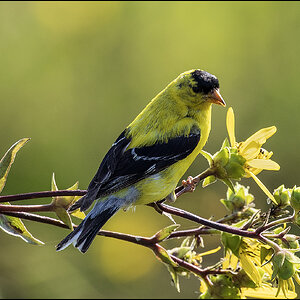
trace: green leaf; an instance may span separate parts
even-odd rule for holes
[[[66,225],[72,230],[73,230],[73,226],[70,215],[68,213],[64,208],[60,207],[56,207],[54,210],[58,218]]]
[[[230,188],[233,193],[235,193],[235,190],[233,185],[230,179],[221,179],[222,182]]]
[[[203,180],[202,187],[205,187],[215,182],[216,182],[216,177],[213,175],[207,177]]]
[[[261,264],[263,264],[267,257],[267,256],[273,252],[273,249],[271,248],[267,248],[262,246],[260,252],[260,260]]]
[[[221,148],[222,149],[226,147],[228,147],[229,149],[230,145],[228,138],[226,137],[224,140],[222,145]]]
[[[61,221],[62,221],[73,231],[73,227],[70,215],[67,211],[68,208],[79,199],[82,197],[78,196],[58,196],[56,197],[52,197],[52,200],[53,210]],[[85,218],[85,214],[78,209],[74,211],[70,214],[78,218],[83,219]],[[55,175],[53,172],[51,183],[51,191],[55,191],[59,190],[56,183],[55,179]],[[77,190],[78,188],[78,180],[74,185],[68,188],[67,190]]]
[[[156,255],[156,257],[164,263],[171,266],[175,268],[178,267],[177,263],[173,261],[168,252],[162,247],[158,247],[153,250]]]
[[[223,149],[215,153],[213,157],[214,165],[221,167],[225,166],[228,162],[230,157],[230,152],[228,148],[223,148]]]
[[[35,245],[42,245],[45,244],[41,241],[33,237],[29,231],[27,229],[21,220],[18,218],[1,214],[0,215],[0,228],[7,233],[14,236],[19,237],[28,243]],[[11,205],[8,203],[4,203],[2,204]]]
[[[29,231],[26,228],[22,221],[18,218],[1,214],[0,215],[0,228],[7,233],[11,235],[19,237],[25,241],[31,244],[38,245],[43,245],[44,243],[37,239],[33,237]],[[0,191],[1,193],[6,183],[7,177],[11,167],[15,159],[17,152],[31,139],[27,138],[23,138],[12,145],[2,158],[0,162]],[[10,205],[8,202],[2,204]]]
[[[66,210],[70,206],[75,202],[75,197],[77,196],[55,196],[57,197],[52,197],[52,202],[55,206],[60,207],[64,207]],[[53,174],[51,183],[51,187],[52,191],[57,191],[58,189],[57,185],[56,184],[54,172]],[[77,190],[78,188],[78,180],[74,185],[68,188],[67,190]]]
[[[23,138],[11,146],[9,150],[7,151],[3,157],[0,162],[0,193],[1,193],[5,185],[9,171],[15,159],[17,153],[29,140],[29,138]]]
[[[180,246],[182,247],[177,247],[170,250],[169,249],[169,253],[181,259],[183,259],[186,254],[192,250],[191,247],[185,246],[186,247]]]
[[[209,163],[210,167],[213,163],[213,156],[209,153],[203,150],[201,150],[200,153],[206,158]]]
[[[170,266],[168,266],[168,269],[170,273],[172,280],[177,291],[180,292],[179,277],[177,272],[175,271],[174,267]]]
[[[241,243],[242,239],[240,236],[225,232],[222,232],[221,235],[221,241],[225,248],[225,251],[227,251],[227,249],[230,249],[235,256],[239,257],[239,250]]]
[[[173,224],[169,226],[164,228],[156,233],[155,236],[155,237],[157,240],[157,242],[160,242],[164,240],[174,231],[179,227],[180,227],[180,224]]]

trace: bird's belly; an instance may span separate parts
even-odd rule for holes
[[[148,177],[140,181],[136,186],[140,193],[138,198],[135,204],[146,204],[164,199],[166,197],[175,189],[180,179],[184,174],[191,163],[190,163],[188,159],[185,159],[174,164],[161,172]]]

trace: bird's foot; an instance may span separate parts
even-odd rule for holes
[[[194,191],[196,188],[196,184],[193,177],[191,176],[190,176],[186,179],[188,180],[183,180],[182,183],[185,192],[194,192]]]

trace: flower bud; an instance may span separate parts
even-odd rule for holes
[[[300,259],[290,252],[285,250],[282,250],[277,252],[274,256],[272,260],[273,266],[273,271],[272,278],[273,280],[276,275],[279,279],[287,280],[293,276],[295,274],[296,270],[296,264],[300,262],[299,261]]]
[[[297,212],[300,211],[300,187],[296,187],[296,185],[292,190],[290,202],[291,205]]]
[[[242,156],[237,153],[236,149],[232,148],[225,147],[216,153],[213,157],[213,166],[216,170],[215,175],[220,179],[234,179],[238,180],[242,178],[245,173],[244,166],[244,164],[246,161]]]
[[[284,237],[288,244],[288,248],[292,249],[296,249],[300,248],[299,243],[299,239],[300,237],[297,236],[292,234],[286,234]]]
[[[281,185],[276,189],[274,190],[273,195],[277,203],[277,206],[281,208],[285,208],[286,207],[290,204],[290,200],[291,196],[290,195],[290,191],[283,186],[285,185]]]
[[[220,274],[221,275],[212,276],[210,277],[212,284],[212,286],[207,288],[206,292],[200,295],[199,299],[240,299],[241,297],[239,288],[232,279],[231,276]]]
[[[234,188],[235,192],[228,188],[226,195],[226,199],[222,199],[220,200],[225,207],[231,211],[235,211],[242,210],[243,208],[254,200],[254,196],[253,195],[249,193],[249,187],[246,187],[238,183],[237,182]]]
[[[279,268],[277,275],[280,279],[287,280],[293,276],[296,270],[295,265],[291,262],[286,259],[285,259],[281,268]]]

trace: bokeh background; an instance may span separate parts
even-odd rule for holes
[[[20,151],[12,168],[3,194],[10,194],[49,190],[52,173],[55,172],[57,184],[63,190],[78,181],[80,189],[85,189],[96,171],[102,158],[118,135],[153,97],[182,72],[194,68],[201,68],[219,77],[222,94],[228,106],[233,106],[236,116],[236,132],[238,140],[242,140],[261,128],[276,124],[278,131],[265,146],[274,152],[273,159],[282,166],[279,172],[265,171],[258,176],[272,190],[283,183],[289,188],[299,184],[299,151],[300,3],[284,1],[252,2],[71,2],[2,2],[0,6],[0,97],[1,104],[0,133],[1,157],[13,143],[24,137],[31,137],[30,142]],[[84,256],[72,247],[57,253],[54,246],[69,232],[67,230],[24,221],[34,236],[45,242],[45,246],[32,246],[1,231],[0,297],[5,298],[197,298],[199,285],[197,279],[181,279],[181,294],[176,292],[165,266],[158,262],[150,251],[138,246],[107,238],[97,238]],[[137,207],[135,211],[120,212],[105,225],[105,229],[149,236],[164,226],[170,225],[170,220],[146,207]],[[218,200],[226,193],[226,186],[219,182],[204,189],[200,187],[193,193],[180,198],[175,205],[205,217],[222,217],[226,212]],[[217,151],[226,135],[225,121],[226,109],[214,106],[213,110],[211,135],[204,149],[212,153]],[[249,178],[241,182],[250,186],[257,199],[257,207],[266,207],[264,195]],[[207,167],[206,159],[198,157],[186,175],[196,175]],[[213,238],[204,238],[207,249],[215,248],[219,242]],[[30,200],[31,204],[46,203],[50,200]],[[218,257],[217,253],[206,262],[212,264]],[[193,224],[184,222],[185,228],[190,228]]]

